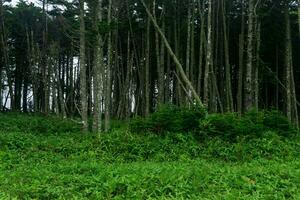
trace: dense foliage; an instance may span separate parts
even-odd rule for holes
[[[212,113],[234,112],[245,113],[252,108],[261,109],[275,108],[282,111],[297,127],[299,122],[298,110],[299,106],[300,78],[300,5],[298,0],[79,0],[38,0],[39,4],[15,0],[13,4],[8,0],[0,0],[0,110],[9,110],[25,112],[40,112],[46,114],[55,113],[64,117],[82,117],[83,131],[110,131],[110,119],[128,119],[134,116],[147,116],[158,109],[163,104],[171,104],[183,107],[188,104],[196,103],[205,105],[208,111]],[[163,124],[156,127],[156,132],[160,132],[164,129],[171,131],[181,131],[179,127],[166,128]]]
[[[156,133],[177,132],[189,132],[198,130],[199,120],[204,118],[206,117],[206,113],[204,109],[200,107],[196,106],[186,107],[179,107],[172,105],[162,105],[157,111],[153,113],[148,117],[146,118],[137,117],[132,120],[129,126],[130,131],[135,132],[152,132]]]
[[[296,136],[285,137],[281,134],[277,134],[280,129],[272,127],[275,131],[267,130],[257,138],[252,138],[241,136],[236,140],[230,141],[220,135],[212,137],[205,136],[200,140],[190,133],[173,133],[159,134],[147,132],[143,134],[129,132],[126,127],[119,124],[110,133],[100,134],[82,134],[73,129],[65,129],[64,126],[76,127],[77,123],[71,121],[59,123],[59,119],[54,117],[30,116],[15,114],[0,115],[1,124],[5,119],[6,127],[0,125],[0,199],[7,199],[106,199],[233,199],[298,199],[300,195],[299,169],[300,163],[300,139]],[[225,124],[231,119],[238,120],[234,117],[225,115],[226,120],[221,123],[222,118],[219,116],[216,124],[216,116],[210,116],[206,119],[214,126],[221,128],[220,123]],[[25,123],[36,120],[44,121],[47,123],[40,123],[40,132],[34,131],[37,126],[33,123]],[[44,132],[45,128],[56,127]],[[225,132],[227,127],[222,125]]]
[[[249,111],[245,115],[241,116],[235,113],[219,114],[214,114],[210,115],[205,119],[200,121],[200,135],[213,136],[217,136],[225,138],[228,140],[235,140],[239,137],[256,138],[264,137],[262,135],[271,131],[279,135],[286,136],[284,137],[295,135],[297,132],[295,128],[289,121],[287,118],[277,111],[263,111],[259,112],[255,111]]]

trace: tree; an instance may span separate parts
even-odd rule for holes
[[[247,42],[247,61],[246,68],[245,87],[245,109],[246,111],[250,110],[253,106],[253,94],[252,85],[253,77],[252,79],[253,67],[253,41],[254,31],[253,33],[254,27],[253,19],[254,15],[254,0],[249,0],[248,13],[248,23]]]
[[[94,67],[93,72],[94,104],[93,126],[93,130],[96,132],[101,132],[101,117],[102,119],[101,113],[101,109],[100,111],[101,106],[102,84],[102,77],[104,64],[103,63],[103,40],[102,35],[99,30],[99,24],[102,20],[102,0],[101,0],[94,2],[96,3],[91,5],[94,12],[93,26],[96,35],[95,39],[94,54]]]
[[[81,108],[81,115],[83,127],[83,131],[86,132],[88,131],[88,117],[87,92],[86,72],[85,55],[85,29],[84,10],[84,0],[79,0],[79,7],[80,13],[79,17],[80,21],[80,58],[79,56],[80,64],[80,88]]]

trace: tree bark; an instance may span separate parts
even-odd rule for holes
[[[245,43],[244,45],[245,31],[245,26],[244,7],[244,0],[242,0],[241,5],[242,3],[241,20],[241,32],[239,36],[239,63],[238,78],[238,82],[237,101],[237,110],[239,114],[242,114],[243,110],[243,85],[244,75],[243,77],[244,71],[244,51]]]
[[[285,52],[285,63],[286,83],[286,111],[288,119],[293,122],[296,126],[298,129],[298,117],[297,102],[295,88],[293,68],[293,62],[292,60],[293,56],[292,51],[291,30],[290,16],[289,11],[289,7],[287,3],[285,6],[285,11],[286,31]]]
[[[83,131],[86,132],[88,131],[88,116],[87,93],[87,86],[86,73],[85,52],[85,29],[84,10],[84,0],[79,0],[80,12],[80,59],[80,88],[81,108],[81,115],[83,127]]]
[[[113,51],[112,50],[112,31],[110,26],[110,29],[108,35],[108,60],[107,64],[106,85],[106,91],[105,100],[106,98],[105,105],[105,131],[107,132],[110,128],[110,115],[111,109],[110,111],[111,105],[111,96],[112,78],[112,72],[111,74],[112,66],[112,55]],[[108,24],[111,26],[112,22],[112,0],[109,0],[108,15]]]
[[[227,28],[226,15],[225,4],[225,0],[223,0],[222,3],[222,10],[223,16],[222,14],[223,19],[224,37],[224,48],[225,58],[225,62],[226,84],[226,109],[228,112],[232,112],[234,111],[233,106],[232,88],[231,79],[231,68],[229,58],[229,49]]]
[[[208,106],[209,100],[209,85],[210,75],[210,71],[213,65],[213,58],[212,51],[213,53],[212,44],[212,0],[209,0],[208,9],[207,25],[208,29],[207,40],[207,49],[206,62],[204,74],[204,84],[203,88],[204,96],[204,103],[207,107]]]
[[[96,8],[94,8],[95,10],[94,26],[94,30],[96,34],[95,48],[94,51],[93,78],[94,100],[93,127],[93,131],[96,132],[101,132],[101,121],[102,123],[101,114],[101,102],[102,90],[101,88],[102,84],[103,62],[103,39],[101,34],[98,29],[98,25],[102,20],[102,0],[98,0],[96,4],[95,3]]]
[[[254,32],[253,34],[254,26],[253,20],[254,12],[254,0],[249,0],[248,15],[248,20],[247,47],[247,60],[246,71],[245,90],[245,109],[246,111],[250,110],[253,106],[253,97],[252,84],[253,78],[252,80],[253,64],[253,40]]]
[[[205,38],[204,25],[205,22],[204,17],[204,0],[201,6],[200,0],[198,3],[198,7],[200,14],[200,36],[199,49],[199,53],[198,70],[197,87],[198,87],[197,90],[198,94],[200,95],[202,91],[202,82],[203,64],[204,52],[204,42]]]
[[[146,59],[145,64],[145,115],[146,117],[149,116],[150,102],[150,26],[151,24],[150,17],[148,17],[147,20],[146,41],[146,50],[145,55]]]

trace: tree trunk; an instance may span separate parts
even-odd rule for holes
[[[298,21],[299,33],[300,35],[300,0],[298,0]]]
[[[286,83],[286,110],[287,116],[290,121],[294,122],[298,129],[298,120],[297,101],[296,96],[294,79],[293,70],[293,62],[292,60],[293,56],[292,51],[291,30],[290,18],[289,11],[289,7],[287,3],[285,6],[285,11],[286,31],[285,52],[285,63]]]
[[[253,99],[252,82],[253,62],[253,40],[254,32],[253,34],[254,26],[253,20],[254,12],[254,0],[249,0],[248,17],[248,33],[247,38],[248,36],[247,43],[247,58],[246,73],[245,92],[245,109],[246,111],[250,110],[253,106]]]
[[[191,20],[192,16],[191,11],[191,2],[192,1],[188,0],[188,6],[187,4],[188,8],[186,9],[188,9],[187,26],[187,34],[186,38],[187,36],[186,47],[186,61],[185,65],[187,78],[191,79],[190,78],[190,65],[191,49]]]
[[[239,114],[242,114],[243,110],[243,85],[244,75],[243,77],[244,71],[244,51],[245,43],[244,45],[245,31],[245,26],[244,7],[244,0],[242,0],[241,4],[242,4],[242,11],[241,17],[242,15],[241,24],[241,33],[239,36],[239,63],[238,78],[238,82],[237,101],[237,110]]]
[[[150,102],[150,25],[151,21],[149,16],[147,19],[147,23],[146,40],[146,50],[145,55],[146,59],[145,64],[145,115],[146,117],[149,116]]]
[[[109,30],[108,37],[108,57],[107,68],[106,85],[106,89],[105,113],[105,131],[107,132],[110,128],[110,115],[111,109],[110,111],[111,105],[111,96],[112,78],[111,80],[112,72],[111,74],[112,66],[113,52],[112,49],[112,30]],[[112,0],[109,0],[108,17],[108,24],[111,25],[112,21]]]
[[[79,0],[80,12],[80,58],[80,88],[81,108],[81,115],[83,127],[83,131],[86,132],[88,131],[88,118],[87,114],[88,110],[87,99],[87,86],[86,73],[85,54],[85,29],[84,10],[84,0]]]
[[[98,29],[98,25],[102,20],[102,0],[100,0],[96,3],[95,14],[94,28],[96,35],[96,43],[94,51],[94,71],[93,75],[94,103],[93,124],[93,131],[96,132],[101,132],[101,109],[100,111],[101,105],[102,88],[101,90],[102,83],[103,63],[103,41],[102,36],[99,31]]]
[[[256,110],[258,110],[259,104],[259,76],[260,58],[260,54],[261,36],[261,27],[260,22],[257,23],[256,38],[256,57],[255,61],[256,60],[254,72],[254,83],[253,81],[254,87],[254,105]]]
[[[162,61],[161,60],[160,53],[160,49],[159,34],[156,30],[155,33],[155,51],[156,55],[157,71],[157,84],[158,94],[157,99],[158,105],[162,104],[163,99],[162,92],[161,84],[163,79],[163,74],[161,74],[161,62],[164,62]],[[153,3],[153,16],[155,20],[157,20],[156,11],[156,0],[154,0]]]
[[[212,50],[213,52],[212,45],[212,0],[209,0],[208,9],[208,14],[207,25],[208,29],[207,40],[207,52],[205,69],[204,74],[204,86],[203,90],[204,94],[204,103],[207,107],[208,106],[209,100],[209,85],[210,75],[210,71],[213,65],[213,59]]]
[[[204,24],[205,23],[204,16],[204,0],[201,6],[200,0],[198,3],[198,6],[200,14],[200,35],[199,52],[198,70],[197,87],[198,87],[197,90],[198,94],[200,95],[202,91],[202,82],[203,64],[204,52],[204,43],[205,39]]]
[[[0,39],[0,111],[2,110],[3,100],[3,73],[4,57],[4,49],[2,43],[2,39]],[[3,22],[4,18],[3,20],[3,4],[2,0],[0,0],[0,33],[1,31],[0,36],[0,38],[2,38],[2,34],[3,30],[2,31],[3,26],[1,25],[5,24]]]
[[[231,77],[231,68],[229,58],[229,48],[227,30],[226,15],[225,4],[225,0],[223,0],[222,3],[222,10],[223,16],[222,14],[223,19],[224,37],[224,48],[225,58],[225,62],[226,86],[226,108],[227,112],[232,112],[234,111],[233,106],[232,90]]]

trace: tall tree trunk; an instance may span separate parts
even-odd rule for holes
[[[198,70],[197,86],[198,88],[197,90],[198,94],[201,94],[202,90],[202,82],[203,64],[204,52],[204,46],[205,38],[204,25],[205,21],[204,16],[204,0],[201,6],[200,0],[198,3],[198,7],[200,14],[200,36],[199,53]]]
[[[112,77],[111,78],[112,72],[111,74],[112,68],[112,61],[113,57],[112,44],[112,30],[109,30],[108,37],[108,60],[107,64],[106,87],[106,95],[105,108],[105,131],[108,131],[110,128],[110,121],[111,103]],[[108,24],[111,25],[112,21],[112,0],[109,0],[108,15]]]
[[[147,20],[146,40],[146,50],[145,55],[146,59],[145,64],[145,100],[145,114],[146,118],[149,114],[150,104],[150,26],[151,24],[150,17],[148,17]]]
[[[71,42],[70,59],[70,80],[69,78],[70,82],[69,87],[70,87],[69,98],[70,96],[69,107],[69,112],[72,117],[74,114],[74,100],[75,102],[74,97],[75,99],[74,90],[74,67],[73,56],[74,58],[73,51],[73,42]]]
[[[12,73],[10,68],[10,64],[9,53],[7,42],[6,28],[4,22],[3,2],[2,0],[1,0],[0,1],[0,27],[1,25],[0,30],[1,30],[0,35],[0,42],[1,46],[0,47],[2,50],[3,67],[2,71],[3,70],[5,69],[6,73],[8,86],[9,90],[9,94],[11,103],[10,107],[12,108],[14,104],[15,100],[14,91],[13,93],[13,88]],[[8,94],[4,105],[5,107],[8,98]]]
[[[291,30],[291,24],[290,22],[289,7],[287,3],[285,6],[285,11],[286,31],[285,52],[285,63],[286,83],[286,110],[287,116],[289,120],[294,122],[298,129],[298,119],[297,102],[295,88],[293,68],[293,62],[292,60],[293,56],[292,51]]]
[[[49,110],[49,104],[50,96],[49,87],[50,89],[49,76],[50,76],[48,72],[49,72],[48,60],[47,53],[47,48],[48,44],[47,43],[48,35],[48,31],[47,12],[47,4],[48,4],[47,0],[43,0],[42,2],[43,22],[43,43],[41,63],[42,63],[43,81],[43,112],[46,114],[48,114]]]
[[[191,23],[191,43],[190,47],[191,51],[190,58],[190,79],[193,85],[197,88],[197,82],[195,82],[195,64],[195,7],[196,3],[193,1],[191,5],[192,12]]]
[[[254,14],[254,0],[249,0],[248,15],[248,20],[247,47],[247,58],[246,73],[245,92],[245,110],[247,111],[251,109],[253,105],[253,97],[252,84],[253,78],[252,80],[253,64],[253,40],[254,32],[253,34],[254,28],[253,18]]]
[[[238,82],[237,101],[237,110],[239,114],[242,114],[243,110],[243,85],[244,75],[243,77],[244,71],[244,51],[245,43],[244,45],[245,31],[245,26],[244,7],[244,0],[242,0],[241,5],[242,3],[241,20],[241,32],[239,36],[239,63],[238,78]]]
[[[155,51],[156,55],[157,71],[157,83],[158,95],[157,102],[158,100],[158,105],[162,104],[163,98],[162,93],[163,95],[161,88],[162,90],[161,85],[163,77],[163,75],[161,73],[161,63],[162,61],[160,59],[160,49],[159,34],[156,30],[155,33]],[[156,0],[154,0],[153,3],[153,16],[157,21],[156,10]]]
[[[163,40],[161,40],[160,49],[160,66],[158,72],[159,79],[158,83],[159,93],[159,104],[163,104],[165,101],[165,66],[165,46]],[[166,27],[164,16],[161,16],[162,22],[162,30],[165,35],[165,25]],[[161,12],[165,12],[163,6],[163,11]]]
[[[233,112],[233,102],[232,93],[231,74],[231,68],[229,58],[229,48],[227,28],[226,18],[225,1],[226,0],[223,0],[222,3],[222,10],[223,16],[222,14],[223,20],[224,38],[224,45],[225,61],[225,65],[226,83],[226,110],[229,112]]]
[[[98,25],[102,20],[102,0],[98,0],[95,6],[96,6],[95,11],[94,27],[96,35],[96,43],[94,53],[94,69],[93,78],[94,100],[94,104],[93,125],[93,131],[96,132],[101,132],[101,124],[102,120],[101,119],[101,102],[102,90],[101,88],[102,84],[103,62],[103,41],[102,36],[98,29]]]
[[[2,41],[4,41],[2,37],[3,37],[3,35],[4,29],[3,31],[4,25],[4,19],[3,8],[3,4],[2,0],[0,0],[0,111],[2,110],[3,102],[3,75],[4,67],[3,67],[5,63],[5,57],[4,44],[3,46]]]
[[[285,62],[286,88],[286,113],[289,120],[292,121],[292,108],[291,81],[291,54],[290,50],[289,45],[291,39],[290,30],[290,26],[289,21],[290,23],[290,18],[289,13],[288,6],[286,6],[285,11],[286,30],[285,47]]]
[[[298,0],[298,21],[299,33],[300,35],[300,0]]]
[[[256,35],[256,55],[255,57],[256,59],[254,71],[254,79],[253,83],[254,87],[254,105],[256,110],[258,110],[259,104],[259,73],[260,61],[260,57],[261,35],[261,26],[260,22],[257,22]]]
[[[84,10],[84,0],[79,0],[80,12],[80,59],[80,88],[81,108],[81,115],[83,127],[83,131],[86,132],[88,131],[88,116],[87,93],[87,86],[86,73],[85,54],[85,29]]]
[[[208,29],[207,40],[207,52],[205,69],[204,74],[204,86],[203,90],[204,94],[204,103],[207,107],[208,106],[209,100],[209,85],[210,75],[210,71],[213,65],[213,58],[212,51],[213,53],[212,44],[212,0],[209,0],[208,9],[207,25]]]
[[[180,38],[179,34],[180,26],[177,19],[175,17],[174,20],[174,30],[175,28],[174,35],[174,41],[175,55],[178,56],[179,56],[180,52],[179,48]],[[176,95],[175,100],[177,104],[177,105],[181,105],[183,101],[181,100],[183,99],[182,96],[183,96],[181,86],[177,80],[174,87],[175,87]],[[177,16],[179,11],[178,10],[178,1],[176,0],[175,1],[174,3],[176,8],[175,9],[176,14],[175,15]],[[179,72],[177,68],[176,69],[176,73],[179,74]],[[176,80],[174,76],[174,81]]]
[[[190,78],[190,65],[191,49],[191,20],[192,16],[191,11],[191,2],[192,1],[188,0],[188,6],[187,4],[188,8],[186,9],[188,9],[187,26],[187,34],[186,38],[187,36],[186,47],[186,61],[185,65],[187,78]]]

